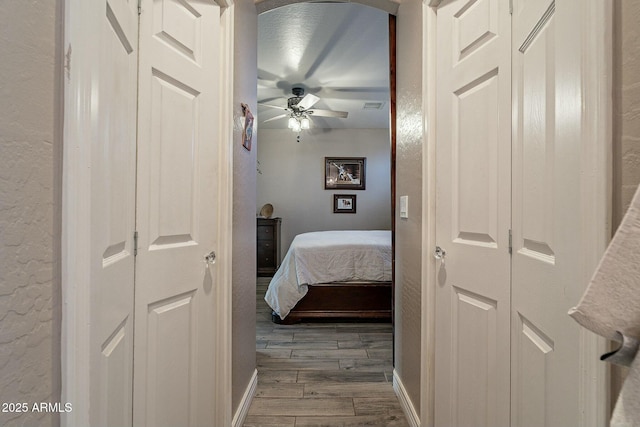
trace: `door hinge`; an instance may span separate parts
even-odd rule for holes
[[[133,239],[134,237],[133,251],[134,257],[137,256],[138,250],[138,232],[134,230],[134,234]]]
[[[510,15],[513,15],[513,0],[509,0],[509,11]]]
[[[138,0],[137,7],[138,11],[138,15],[141,15],[141,4],[142,0]]]
[[[509,253],[510,254],[512,254],[513,249],[512,242],[512,231],[510,228],[508,234]]]

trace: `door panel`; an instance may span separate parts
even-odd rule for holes
[[[183,425],[184,421],[190,419],[190,397],[195,393],[194,386],[196,382],[193,375],[198,373],[193,371],[198,368],[194,359],[197,353],[195,338],[191,330],[191,325],[197,322],[194,303],[195,292],[188,293],[150,304],[147,321],[148,325],[148,332],[147,341],[149,346],[147,362],[148,382],[148,402],[173,402],[167,406],[156,406],[154,411],[149,412],[148,425]],[[167,369],[168,365],[174,368]]]
[[[153,24],[153,33],[174,50],[197,63],[202,59],[202,50],[201,27],[202,23],[201,14],[188,2],[166,1],[162,1],[154,9],[155,16]]]
[[[451,161],[452,193],[452,228],[454,241],[461,244],[476,245],[496,248],[498,229],[498,176],[499,170],[497,166],[499,142],[496,128],[499,94],[498,69],[493,70],[471,83],[456,91],[453,99],[453,131]]]
[[[204,263],[204,256],[216,248],[216,177],[219,123],[219,7],[211,1],[143,0],[140,22],[140,72],[137,228],[140,236],[136,272],[136,347],[134,395],[136,402],[133,422],[138,426],[209,425],[213,419],[214,385],[214,344],[215,336],[213,288],[214,267]]]
[[[503,426],[509,424],[509,400],[510,308],[510,262],[509,258],[511,129],[510,32],[508,0],[452,0],[438,8],[437,37],[442,41],[437,52],[436,209],[436,244],[446,250],[446,257],[438,263],[436,299],[436,397],[435,426]]]
[[[522,255],[551,264],[555,263],[553,223],[553,187],[555,179],[554,168],[555,121],[554,34],[555,21],[552,14],[545,14],[536,24],[515,53],[514,72],[518,74],[515,89],[519,112],[514,157],[514,181],[520,191],[514,192],[514,215],[523,229],[514,230],[517,234],[516,243],[517,249]]]
[[[457,55],[454,61],[457,62],[474,52],[480,49],[499,34],[497,11],[498,2],[494,0],[482,0],[480,1],[468,1],[453,15],[453,32],[452,34]]]
[[[513,402],[515,415],[513,425],[532,427],[549,425],[545,422],[547,409],[546,404],[546,395],[550,386],[546,372],[554,345],[553,341],[520,314],[515,325],[514,350],[517,361],[514,365],[513,377],[520,379],[515,383],[518,388],[513,391],[515,397]]]
[[[550,413],[549,398],[554,398],[552,368],[557,358],[555,344],[556,336],[552,313],[542,307],[543,299],[553,298],[554,267],[556,260],[555,234],[553,213],[555,154],[555,53],[555,20],[553,14],[538,14],[537,21],[530,20],[534,12],[527,5],[515,4],[514,8],[521,13],[514,16],[513,75],[514,88],[513,99],[517,117],[514,121],[513,176],[514,193],[513,198],[513,333],[514,347],[512,353],[513,374],[512,383],[512,426],[548,426]],[[520,18],[525,16],[529,29],[525,32]],[[525,271],[530,277],[524,278]]]
[[[197,174],[198,148],[199,141],[196,134],[200,92],[163,74],[157,70],[152,70],[152,99],[157,100],[152,106],[151,115],[151,138],[158,144],[151,152],[151,179],[158,185],[150,186],[150,202],[152,206],[150,213],[150,239],[153,249],[160,250],[167,246],[195,244],[197,240],[198,190],[199,183]]]
[[[91,169],[93,191],[91,199],[92,262],[91,269],[91,344],[90,363],[94,370],[90,380],[90,419],[92,424],[101,426],[114,425],[126,426],[132,423],[134,260],[133,240],[135,220],[137,64],[138,26],[136,1],[110,0],[103,3],[103,13],[100,31],[99,97],[97,103],[93,155]]]
[[[495,363],[499,356],[496,352],[500,350],[497,334],[499,330],[497,307],[497,301],[454,287],[453,296],[454,300],[453,309],[452,342],[453,346],[452,357],[452,370],[457,377],[451,398],[455,408],[453,415],[456,421],[454,425],[463,426],[493,426],[497,416],[496,409],[497,405],[496,396],[494,392],[499,386],[500,376],[493,373],[496,369]]]
[[[580,143],[582,112],[580,102],[580,59],[559,51],[563,38],[562,31],[579,35],[580,29],[571,12],[559,19],[554,1],[535,2],[515,0],[514,4],[513,29],[513,171],[512,341],[512,426],[540,426],[579,425],[581,419],[580,400],[582,345],[579,328],[567,315],[568,308],[575,304],[582,288],[583,264],[581,243],[583,214],[580,201],[581,187]],[[577,59],[575,71],[566,72],[567,66]],[[572,7],[568,1],[562,3],[568,12]]]

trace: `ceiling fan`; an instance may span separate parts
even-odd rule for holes
[[[293,97],[288,98],[286,108],[278,106],[266,104],[258,104],[267,107],[286,111],[286,113],[277,116],[263,121],[267,122],[289,117],[288,127],[295,132],[310,128],[310,117],[316,116],[319,117],[328,117],[347,118],[348,112],[339,111],[312,109],[312,107],[321,99],[313,94],[304,95],[304,88],[300,87],[292,87]]]

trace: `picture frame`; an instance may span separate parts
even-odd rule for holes
[[[333,213],[349,213],[356,214],[356,194],[334,194],[333,209]]]
[[[366,157],[325,157],[325,177],[324,179],[325,189],[342,189],[365,190],[366,186]]]
[[[251,151],[254,117],[251,112],[247,104],[242,103],[241,105],[244,119],[242,134],[242,145],[247,151]]]

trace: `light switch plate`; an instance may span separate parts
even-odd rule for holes
[[[408,196],[405,195],[400,197],[400,218],[408,218]]]

